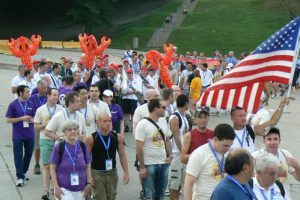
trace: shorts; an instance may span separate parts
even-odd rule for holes
[[[98,200],[115,200],[116,198],[117,191],[118,175],[116,170],[115,170],[108,172],[100,172],[102,171],[92,169],[92,176],[95,182],[95,187],[92,188],[92,193],[93,199]]]
[[[293,77],[292,84],[292,86],[296,86],[297,84],[298,79],[299,77],[300,69],[296,67],[295,70]]]
[[[123,111],[125,114],[129,114],[134,115],[135,110],[137,107],[137,100],[131,99],[123,99],[122,102],[122,107]]]
[[[38,150],[40,150],[40,143],[39,145],[40,141],[39,143],[40,137],[40,131],[39,130],[35,130],[35,142],[34,140],[35,148],[33,149]]]
[[[184,182],[185,176],[186,165],[182,164],[180,159],[180,155],[179,155],[175,157],[174,157],[170,165],[169,172],[169,181],[168,185],[169,189],[174,190],[179,190],[180,187],[182,187]]]
[[[42,164],[45,165],[49,164],[49,160],[51,155],[54,148],[54,140],[48,139],[40,138],[40,148],[41,152]]]

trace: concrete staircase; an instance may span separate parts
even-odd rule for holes
[[[186,16],[194,10],[198,2],[198,0],[184,0],[182,4],[177,10],[177,11],[170,16],[174,17],[167,23],[167,19],[165,21],[160,28],[157,28],[148,42],[147,47],[160,47],[167,41],[173,30],[175,28],[179,27],[182,23],[185,17]],[[186,8],[187,10],[187,14],[184,14],[184,9]]]

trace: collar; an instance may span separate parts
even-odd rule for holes
[[[266,190],[262,187],[260,185],[256,177],[256,175],[253,179],[253,186],[257,187],[258,188],[263,190],[264,191],[269,193],[272,189],[273,187],[275,191],[276,184],[275,186],[275,181],[274,184],[269,187],[268,190]]]

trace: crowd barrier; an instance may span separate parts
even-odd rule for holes
[[[40,47],[43,48],[47,48],[64,49],[78,49],[80,48],[80,44],[79,42],[69,41],[42,41]],[[9,40],[0,40],[0,54],[11,55],[12,55],[12,53],[7,45],[7,41]]]

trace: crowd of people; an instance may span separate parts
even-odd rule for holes
[[[13,150],[17,181],[15,186],[22,187],[28,179],[27,172],[33,154],[35,163],[34,174],[42,174],[44,192],[41,191],[41,199],[48,200],[50,196],[50,189],[52,184],[55,197],[62,200],[82,200],[88,198],[99,200],[116,200],[118,184],[117,157],[123,170],[123,184],[129,183],[129,169],[125,147],[125,133],[131,132],[134,136],[136,149],[136,159],[135,166],[141,180],[134,180],[141,188],[140,199],[163,200],[167,195],[172,200],[178,200],[182,190],[185,199],[238,199],[290,199],[288,173],[300,182],[300,165],[289,151],[280,148],[280,130],[275,127],[281,116],[284,108],[294,98],[300,69],[300,59],[298,60],[293,82],[292,98],[283,97],[276,110],[271,116],[266,109],[270,95],[276,99],[280,87],[284,96],[286,86],[279,87],[277,83],[266,82],[265,91],[261,98],[259,111],[255,114],[247,114],[242,107],[235,107],[230,111],[205,107],[196,107],[195,104],[205,90],[225,74],[229,73],[239,61],[231,50],[225,57],[217,50],[211,58],[207,58],[203,52],[199,54],[195,51],[181,55],[175,52],[173,61],[169,68],[174,85],[168,89],[160,79],[160,69],[153,68],[143,55],[127,48],[121,64],[109,63],[109,55],[104,55],[95,59],[94,69],[88,69],[82,59],[75,63],[72,59],[63,57],[56,64],[46,59],[33,61],[34,70],[30,71],[23,65],[18,66],[18,73],[11,82],[11,87],[15,100],[9,104],[6,115],[7,122],[12,124]],[[212,130],[207,127],[211,114],[231,114],[232,125],[224,123],[219,124]],[[211,66],[206,62],[208,60],[218,61]],[[248,55],[242,52],[241,59]]]

